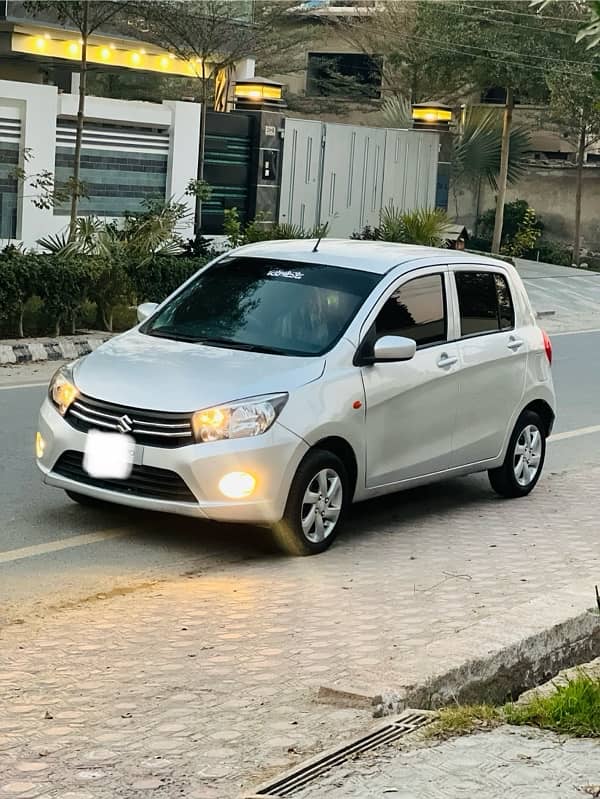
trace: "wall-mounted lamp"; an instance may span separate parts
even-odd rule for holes
[[[285,102],[283,98],[283,85],[275,81],[258,77],[248,78],[249,79],[238,80],[235,85],[234,94],[236,109],[253,109],[257,110],[263,108],[285,107]]]
[[[448,130],[452,121],[453,116],[451,107],[440,103],[421,103],[412,105],[412,116],[414,128],[420,129],[441,130]]]

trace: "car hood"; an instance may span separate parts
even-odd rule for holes
[[[179,412],[187,412],[247,397],[287,391],[318,379],[323,373],[326,359],[318,357],[291,357],[221,348],[148,336],[134,330],[112,339],[75,364],[73,374],[76,385],[84,395],[109,402],[134,408]]]

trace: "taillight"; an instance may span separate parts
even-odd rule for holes
[[[550,365],[552,364],[552,346],[551,339],[545,331],[542,331],[544,347],[547,359]]]

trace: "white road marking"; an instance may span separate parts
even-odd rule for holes
[[[128,531],[122,530],[105,531],[80,535],[36,545],[0,552],[0,564],[11,562],[35,556],[47,554],[70,548],[82,546],[121,537],[126,536]]]
[[[590,426],[584,427],[572,430],[554,434],[548,439],[549,443],[573,438],[596,433],[600,433],[600,425],[594,425]]]
[[[575,335],[600,333],[600,328],[593,329],[586,329],[570,331],[566,331],[550,333],[548,334],[551,339],[560,336],[566,336]]]
[[[28,388],[35,387],[45,387],[49,385],[49,380],[44,382],[34,383],[17,384],[13,385],[0,386],[0,391],[7,390],[12,390]]]

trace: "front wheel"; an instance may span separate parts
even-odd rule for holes
[[[291,486],[283,518],[273,529],[274,536],[280,548],[287,553],[293,555],[309,555],[321,553],[330,546],[337,534],[339,526],[349,495],[349,484],[347,472],[341,460],[335,454],[322,450],[313,450],[304,458],[297,471]]]
[[[492,488],[500,495],[509,498],[513,498],[525,496],[531,492],[540,478],[545,459],[546,449],[546,431],[541,417],[533,411],[525,411],[519,418],[511,436],[503,466],[489,471],[489,478]]]

